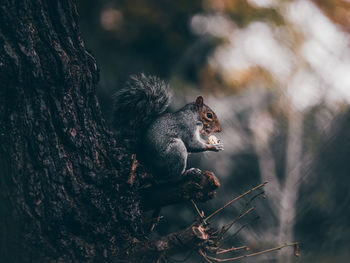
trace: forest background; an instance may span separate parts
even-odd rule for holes
[[[81,29],[86,46],[96,58],[100,73],[100,82],[98,94],[105,117],[111,120],[112,93],[121,88],[129,75],[138,73],[155,74],[170,82],[175,94],[171,107],[175,110],[194,99],[196,95],[203,94],[206,103],[214,109],[222,122],[223,133],[219,135],[225,145],[225,152],[193,155],[189,165],[215,171],[222,184],[215,199],[199,207],[205,211],[212,211],[236,195],[264,181],[270,181],[265,188],[267,198],[255,200],[256,212],[232,229],[232,235],[242,226],[249,222],[231,241],[238,246],[243,244],[253,247],[268,247],[290,241],[301,241],[301,256],[297,262],[346,262],[350,256],[350,209],[349,175],[350,171],[350,118],[349,114],[350,86],[350,2],[345,0],[300,0],[296,1],[280,0],[195,0],[191,1],[119,0],[86,0],[78,2]],[[162,219],[155,234],[163,235],[183,228],[193,221],[194,213],[190,204],[182,204],[162,209]],[[224,211],[219,224],[226,223],[244,207],[243,203]],[[284,255],[278,254],[268,254],[259,258],[257,262],[276,262]],[[290,251],[286,249],[290,262],[296,261]],[[187,262],[197,262],[193,256]]]

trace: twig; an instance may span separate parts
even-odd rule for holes
[[[205,254],[205,257],[209,259],[208,260],[219,262],[225,262],[238,260],[244,258],[256,256],[270,252],[282,249],[282,248],[290,246],[294,246],[294,247],[299,243],[297,242],[293,243],[288,243],[281,245],[277,247],[268,249],[254,253],[240,256],[229,258],[221,259],[209,256]]]
[[[248,251],[249,249],[250,248],[246,246],[242,246],[240,247],[233,247],[229,249],[220,249],[215,253],[218,254],[222,254],[234,251],[243,250]]]
[[[215,215],[231,204],[235,202],[243,197],[248,194],[266,185],[269,182],[265,182],[249,190],[243,194],[233,199],[220,208],[215,211],[204,219],[205,223],[207,221]]]
[[[239,220],[251,212],[256,208],[254,207],[252,207],[250,208],[242,214],[235,218],[234,220],[227,224],[222,227],[222,230],[219,236],[220,236],[221,239],[229,229]]]
[[[255,218],[251,220],[252,221],[246,223],[242,225],[241,226],[234,234],[230,236],[226,239],[221,241],[219,247],[221,246],[223,241],[225,241],[225,243],[227,243],[232,240],[235,236],[247,226],[256,220],[260,218],[259,217],[255,217]]]
[[[266,198],[266,195],[264,191],[263,191],[259,193],[258,193],[252,197],[249,201],[246,202],[246,207],[250,204],[251,204],[253,200],[260,196],[263,196],[261,197]]]
[[[190,200],[199,216],[202,218],[200,219],[204,219],[204,212],[203,211],[201,212],[196,204],[193,200],[192,198],[191,200]]]
[[[200,249],[198,250],[200,255],[209,263],[213,263],[204,252]]]

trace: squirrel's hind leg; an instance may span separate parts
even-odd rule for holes
[[[185,146],[181,139],[174,139],[173,140],[168,146],[165,151],[163,156],[166,156],[161,164],[163,173],[167,173],[162,176],[168,176],[169,180],[174,181],[179,181],[184,173],[186,168],[188,154]]]

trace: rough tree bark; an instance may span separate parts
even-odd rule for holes
[[[156,261],[165,253],[172,251],[179,247],[196,247],[204,240],[195,227],[190,227],[178,233],[152,241],[146,241],[147,233],[143,219],[145,210],[189,199],[204,200],[212,197],[218,182],[210,172],[201,177],[196,176],[173,186],[162,185],[139,191],[143,171],[136,170],[133,184],[128,183],[132,165],[131,152],[119,146],[117,141],[103,119],[95,93],[98,77],[96,61],[86,50],[79,32],[76,6],[72,0],[2,0],[0,4],[0,196],[0,257],[2,262],[40,262],[55,261],[74,262],[105,261],[126,262]],[[156,193],[159,199],[166,194],[162,203],[152,203],[150,193]],[[165,192],[163,187],[171,187]]]

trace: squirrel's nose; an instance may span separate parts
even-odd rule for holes
[[[222,130],[220,125],[216,128],[215,132],[221,132]]]

